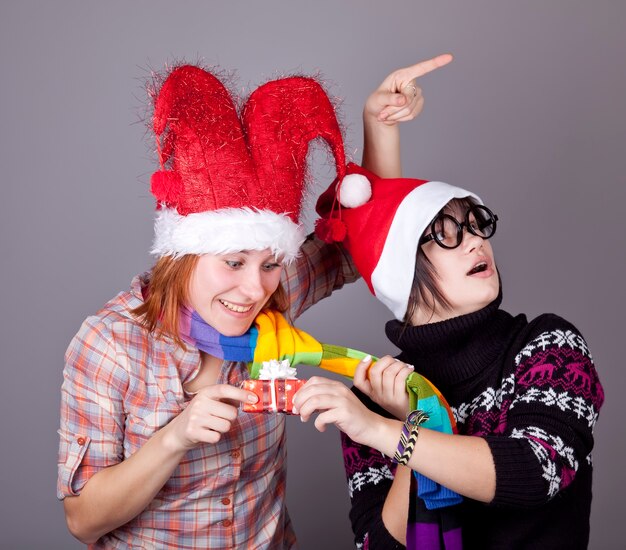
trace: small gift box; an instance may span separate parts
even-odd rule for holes
[[[245,389],[254,393],[259,397],[257,403],[243,403],[242,410],[246,412],[261,412],[265,413],[280,412],[288,414],[292,414],[293,404],[293,397],[298,389],[302,387],[307,380],[295,379],[256,380],[245,380],[241,386]]]
[[[256,394],[258,398],[257,403],[242,403],[242,410],[246,412],[256,412],[269,413],[276,412],[292,414],[293,406],[293,398],[296,392],[305,384],[307,380],[301,380],[294,377],[296,369],[290,367],[288,361],[279,361],[273,360],[268,362],[264,362],[259,374],[259,379],[250,379],[243,382],[241,387]]]

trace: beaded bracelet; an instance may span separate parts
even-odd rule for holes
[[[419,426],[429,419],[428,414],[420,410],[415,410],[409,413],[403,426],[397,449],[393,458],[394,462],[403,465],[407,464],[414,450],[419,431]]]

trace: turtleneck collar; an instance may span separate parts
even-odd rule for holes
[[[514,317],[499,308],[502,300],[501,291],[497,298],[485,307],[475,312],[439,322],[416,326],[408,326],[397,320],[389,321],[386,325],[386,333],[391,342],[403,351],[400,358],[416,366],[416,371],[428,378],[441,389],[452,388],[458,384],[473,378],[493,365],[519,331],[514,328],[519,323],[526,324],[525,316]]]

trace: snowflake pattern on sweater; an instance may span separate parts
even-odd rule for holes
[[[530,424],[523,427],[509,427],[510,417],[515,408],[525,407],[527,415],[530,407],[552,409],[557,413],[574,418],[592,430],[597,420],[604,395],[597,376],[589,349],[584,339],[579,333],[569,330],[554,330],[541,333],[524,347],[515,357],[515,371],[503,380],[501,388],[488,387],[468,403],[452,408],[460,431],[465,434],[482,436],[492,433],[506,434],[510,437],[527,441],[540,464],[546,481],[548,498],[554,497],[560,489],[567,487],[574,477],[579,465],[574,447],[567,444],[562,437],[546,428]],[[591,463],[590,453],[581,458]],[[543,415],[549,416],[546,409]]]
[[[483,437],[490,447],[496,469],[496,496],[489,505],[466,499],[463,505],[463,544],[480,548],[525,547],[531,542],[538,547],[585,548],[588,541],[591,490],[593,430],[605,397],[587,343],[574,326],[556,315],[545,314],[529,323],[523,315],[513,317],[499,309],[498,300],[481,311],[434,325],[406,328],[394,321],[387,325],[387,335],[402,351],[400,359],[412,364],[441,390],[451,406],[461,434]],[[344,456],[360,456],[360,461],[345,462],[352,505],[350,515],[357,545],[367,541],[376,548],[399,548],[381,523],[382,506],[392,481],[384,467],[389,461],[376,450],[358,445],[343,436]],[[378,408],[357,390],[357,394],[372,410]]]

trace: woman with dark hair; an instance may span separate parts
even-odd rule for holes
[[[318,203],[322,228],[334,228],[323,235],[343,240],[372,293],[391,310],[395,318],[386,325],[387,336],[401,351],[397,358],[386,357],[372,365],[362,361],[355,374],[353,393],[342,384],[313,377],[297,395],[294,404],[305,422],[317,410],[316,427],[323,431],[330,422],[340,427],[352,506],[350,516],[358,548],[534,548],[587,548],[591,499],[593,430],[605,397],[587,344],[575,326],[555,314],[545,314],[529,321],[523,313],[515,316],[500,309],[503,294],[490,238],[496,234],[498,218],[475,194],[442,182],[401,178],[397,122],[404,116],[403,109],[388,101],[388,97],[412,84],[409,68],[393,73],[367,101],[364,118],[370,146],[363,168],[350,164],[347,179],[329,188]],[[410,410],[403,384],[413,369],[433,382],[451,405],[459,433],[445,434],[428,428],[428,413]],[[439,506],[417,497],[430,480],[463,496],[461,504]]]

